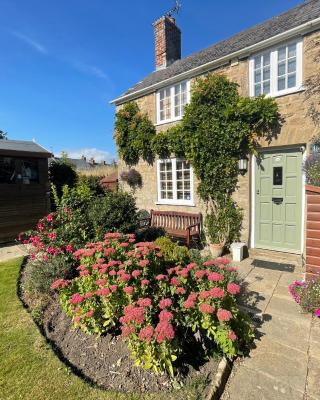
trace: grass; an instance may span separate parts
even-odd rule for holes
[[[104,391],[90,385],[72,373],[56,356],[36,327],[30,315],[23,307],[16,294],[16,283],[23,258],[18,258],[10,261],[0,263],[0,400],[55,400],[59,399],[68,400],[125,400],[149,399],[147,400],[192,399],[197,398],[198,385],[187,387],[171,394],[167,393],[142,396],[143,395],[126,394]]]

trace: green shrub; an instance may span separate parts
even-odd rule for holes
[[[164,257],[165,261],[170,262],[174,264],[185,264],[189,262],[190,260],[189,251],[187,247],[183,246],[181,246],[173,242],[170,238],[166,237],[161,237],[155,240],[155,244],[160,247],[161,251]]]
[[[101,184],[102,183],[100,183],[103,178],[103,176],[88,175],[79,174],[77,184],[80,185],[84,185],[90,188],[91,192],[96,196],[103,195],[105,194],[105,190]]]
[[[62,190],[65,185],[69,186],[70,188],[74,187],[77,181],[77,175],[75,170],[73,166],[68,161],[66,157],[63,157],[59,160],[55,160],[50,164],[49,169],[49,177],[50,183],[56,187],[57,193],[59,197],[62,195]]]
[[[305,161],[304,166],[304,170],[306,174],[306,180],[308,184],[316,186],[320,186],[320,153],[313,153],[315,154],[310,154]]]
[[[73,264],[67,262],[63,255],[58,256],[52,257],[47,261],[39,259],[33,261],[29,261],[25,269],[24,282],[23,286],[25,291],[34,294],[48,294],[51,290],[51,284],[59,278],[67,279],[72,278],[75,274],[75,270]]]
[[[94,234],[97,240],[102,240],[104,236],[105,232],[119,231],[125,233],[135,232],[137,228],[137,212],[135,200],[129,193],[121,192],[106,192],[105,197],[97,198],[90,204],[88,211],[88,218],[94,230]]]

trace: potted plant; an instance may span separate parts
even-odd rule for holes
[[[213,257],[217,257],[221,256],[225,246],[229,245],[234,241],[239,240],[242,221],[242,214],[241,209],[238,208],[231,198],[221,204],[212,200],[210,202],[210,211],[207,213],[205,221],[206,234],[209,241],[210,252]]]

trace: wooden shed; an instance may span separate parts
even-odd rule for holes
[[[5,242],[15,239],[20,232],[34,228],[37,221],[49,212],[48,158],[52,155],[48,151],[39,145],[31,141],[24,141],[8,140],[0,139],[0,242]]]

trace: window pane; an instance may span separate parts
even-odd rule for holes
[[[292,88],[296,86],[296,74],[291,74],[293,75],[289,75],[288,78],[288,88]]]
[[[255,57],[254,62],[255,69],[257,69],[261,68],[261,57],[259,56],[257,57]]]
[[[183,192],[182,191],[178,191],[177,194],[177,199],[179,200],[183,200],[184,199]]]
[[[167,183],[167,190],[172,190],[173,189],[173,185],[171,181],[170,181],[168,182]]]
[[[288,65],[288,73],[291,73],[296,71],[296,59],[291,59],[293,60],[289,60]]]
[[[181,85],[176,85],[175,88],[175,95],[179,95],[181,91]]]
[[[263,59],[263,65],[265,66],[270,65],[270,54],[264,54]]]
[[[279,78],[278,81],[278,90],[284,90],[285,88],[285,77],[281,78]]]
[[[167,196],[165,191],[161,191],[161,199],[166,199],[167,197]]]
[[[166,190],[166,183],[165,182],[161,182],[161,190]]]
[[[296,44],[292,44],[294,45],[290,45],[288,48],[288,56],[289,58],[294,57],[296,57]]]
[[[259,96],[261,93],[261,87],[260,83],[256,85],[255,86],[255,96]]]
[[[286,47],[283,47],[279,49],[278,52],[278,60],[281,61],[285,60],[286,58]]]
[[[167,180],[172,180],[172,172],[167,172]]]
[[[283,62],[279,64],[278,67],[278,76],[280,76],[285,75],[286,71],[286,64],[287,63]]]
[[[182,180],[183,178],[183,172],[181,171],[177,171],[177,180]]]
[[[190,180],[190,171],[188,170],[186,171],[184,171],[184,180]]]
[[[264,68],[263,73],[263,80],[265,81],[270,79],[270,67],[266,67],[268,68]]]
[[[183,164],[182,161],[178,161],[177,160],[176,165],[177,170],[181,170],[183,168]]]
[[[183,182],[181,181],[177,181],[177,188],[178,190],[182,190],[183,188]]]
[[[169,199],[173,199],[173,193],[174,192],[170,191],[168,192],[167,193],[167,198]]]
[[[255,83],[257,83],[261,82],[261,72],[262,71],[258,70],[256,71],[255,72]]]
[[[269,94],[270,92],[270,82],[268,81],[266,82],[264,82],[263,85],[263,93],[265,94]]]
[[[185,200],[191,200],[191,193],[189,192],[185,192],[185,198],[184,196]]]
[[[185,181],[184,184],[184,189],[189,190],[190,190],[190,181]]]

